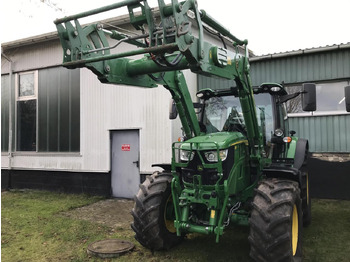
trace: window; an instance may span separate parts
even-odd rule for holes
[[[15,98],[15,114],[12,119],[16,126],[14,127],[15,149],[17,151],[26,152],[30,151],[39,152],[80,152],[80,69],[70,70],[60,67],[43,69],[36,71],[26,72],[15,74],[15,83],[13,87]],[[3,75],[2,78],[2,110],[3,108],[1,119],[4,129],[2,129],[2,141],[4,144],[1,151],[7,151],[9,135],[8,128],[9,115],[8,110],[9,105],[8,85],[8,76]]]
[[[348,85],[349,85],[349,81],[344,81],[346,82],[331,83],[317,84],[316,90],[317,104],[317,111],[325,111],[329,112],[334,111],[345,111],[344,91],[344,87]]]
[[[37,97],[38,75],[37,70],[36,71],[23,73],[18,74],[16,80],[16,98],[17,102],[16,113],[17,117],[16,126],[16,151],[36,151],[37,143],[36,121],[37,117]]]
[[[344,87],[350,84],[350,81],[342,81],[340,82],[316,83],[316,95],[317,107],[316,114],[336,114],[341,112],[345,112]],[[301,98],[300,96],[287,102],[287,109],[288,113],[305,113],[302,109],[301,102]],[[301,85],[296,86],[288,86],[286,89],[289,94],[301,91]],[[305,114],[310,114],[309,112]]]
[[[241,105],[238,97],[230,96],[219,96],[217,97],[212,97],[205,101],[205,106],[203,118],[203,124],[205,127],[207,133],[212,133],[222,131],[236,131],[246,133],[245,121],[244,120]],[[270,141],[274,128],[271,95],[266,93],[255,95],[256,108],[258,124],[264,134],[266,141]]]
[[[39,71],[38,98],[38,152],[80,152],[80,73],[79,69],[69,70],[62,67],[43,69]]]
[[[272,103],[272,98],[270,94],[266,93],[262,93],[260,94],[254,95],[255,99],[258,122],[259,127],[262,128],[262,132],[264,137],[266,140],[265,142],[271,141],[271,137],[273,133],[275,127],[274,126],[273,114]]]
[[[10,79],[9,75],[2,75],[1,78],[1,152],[6,152],[8,151],[9,139],[9,108],[10,92],[9,83],[10,83],[9,79]]]

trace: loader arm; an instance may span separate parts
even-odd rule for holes
[[[95,74],[102,83],[119,84],[151,88],[162,85],[169,90],[175,102],[187,138],[200,135],[200,128],[185,80],[180,70],[189,69],[194,73],[228,79],[236,81],[239,91],[239,95],[248,132],[247,136],[251,150],[252,161],[259,165],[259,151],[262,147],[262,140],[258,126],[252,88],[249,75],[247,40],[240,40],[233,35],[204,11],[198,9],[196,0],[189,0],[181,2],[174,0],[167,6],[163,0],[158,0],[158,7],[156,11],[150,8],[146,0],[126,0],[114,4],[89,11],[55,20],[56,25],[63,50],[63,66],[70,68],[86,67]],[[141,34],[131,36],[112,30],[105,30],[101,24],[96,24],[81,26],[77,19],[122,7],[127,7],[131,23]],[[217,31],[220,35],[228,38],[236,48],[236,52],[232,52],[226,49],[212,44],[204,40],[204,29],[207,26]],[[135,50],[119,52],[117,47],[122,43],[126,43],[136,46]],[[238,46],[242,46],[246,50],[243,55],[238,52]],[[129,57],[144,54],[144,58],[134,59]],[[159,16],[161,21],[156,24],[154,18],[155,14]],[[196,35],[193,30],[194,26],[199,29]]]

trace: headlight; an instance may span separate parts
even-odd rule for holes
[[[204,154],[207,160],[207,161],[212,162],[218,162],[218,160],[217,151],[207,151],[209,152],[205,152]],[[221,161],[225,161],[227,157],[228,153],[228,149],[224,150],[220,150],[219,153]]]
[[[180,160],[183,161],[192,161],[194,157],[194,154],[196,154],[192,151],[193,152],[185,150],[180,150]]]
[[[282,129],[276,129],[274,132],[275,136],[280,137],[282,137],[284,134]]]

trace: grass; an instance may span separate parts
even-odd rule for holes
[[[234,227],[227,230],[221,239],[219,244],[215,244],[215,237],[192,234],[187,237],[182,244],[168,251],[157,252],[153,253],[139,245],[133,238],[133,232],[129,229],[113,229],[87,221],[77,220],[63,216],[62,212],[89,204],[97,201],[102,198],[83,195],[74,195],[62,194],[39,191],[13,191],[2,193],[1,206],[1,239],[2,261],[10,262],[15,261],[111,261],[144,261],[180,261],[249,261],[249,244],[247,240],[249,229],[244,227]],[[313,218],[312,225],[304,230],[303,247],[304,261],[331,262],[349,261],[348,255],[350,251],[350,201],[324,200],[313,200],[312,212]],[[107,238],[122,238],[133,242],[136,246],[134,251],[115,259],[108,259],[104,260],[90,257],[86,254],[86,248],[90,242]]]
[[[90,204],[101,199],[97,197],[90,197],[83,195],[70,195],[44,192],[42,191],[18,191],[2,193],[1,218],[1,227],[2,261],[83,261],[85,256],[84,251],[87,241],[105,237],[109,229],[102,227],[83,221],[72,220],[58,215],[58,213],[74,208]]]
[[[304,243],[303,241],[304,249],[304,261],[317,262],[330,262],[334,261],[341,262],[349,262],[350,246],[350,201],[330,200],[313,200],[312,207],[312,224],[304,230]]]

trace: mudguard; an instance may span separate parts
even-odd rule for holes
[[[160,164],[156,163],[158,164],[152,164],[152,167],[159,167],[163,169],[164,171],[168,171],[171,172],[171,164],[165,163]]]
[[[263,172],[266,177],[271,178],[279,178],[291,180],[298,182],[301,186],[301,174],[300,170],[293,167],[289,167],[281,165],[276,164],[272,164],[272,165],[263,169]]]
[[[297,142],[295,156],[293,167],[299,170],[300,170],[302,166],[306,164],[308,155],[308,148],[309,150],[308,140],[300,138]]]
[[[297,141],[296,145],[294,161],[293,166],[291,167],[280,164],[275,163],[270,166],[263,169],[263,172],[266,177],[275,178],[279,178],[288,179],[299,182],[300,187],[302,187],[302,170],[303,165],[306,165],[308,154],[308,140],[302,138]]]

